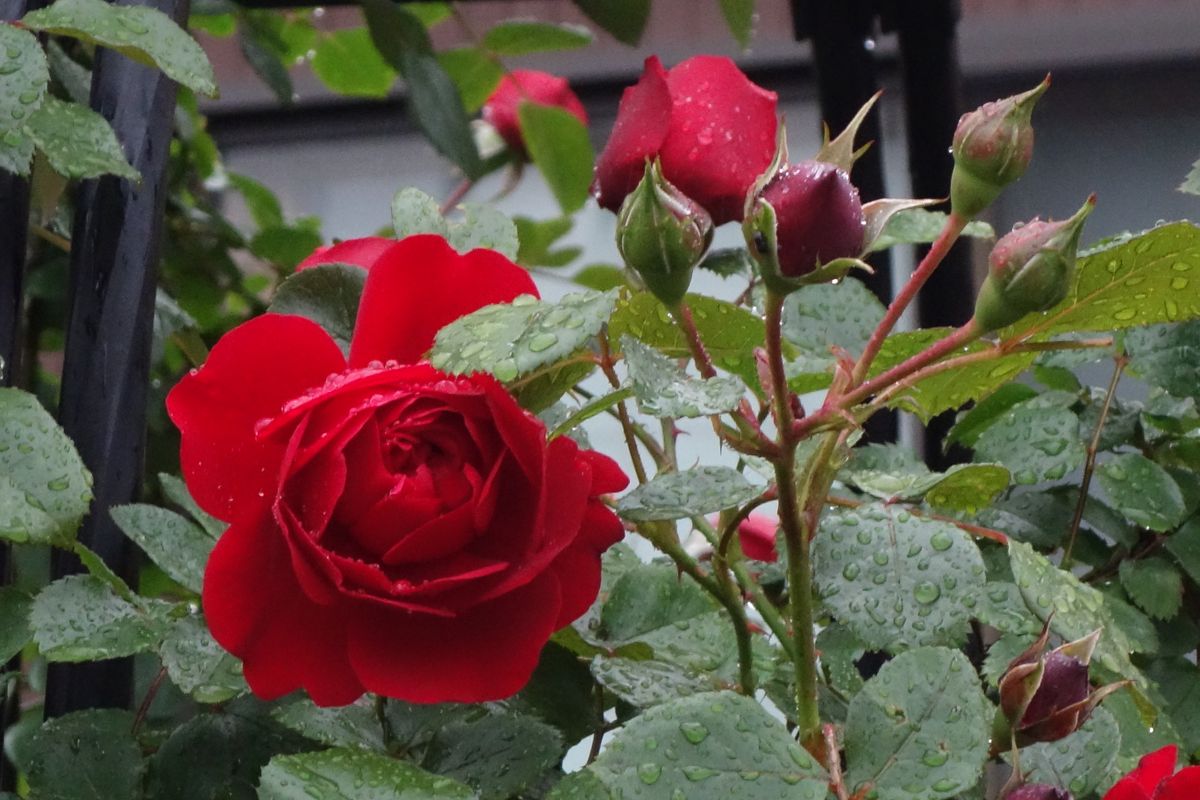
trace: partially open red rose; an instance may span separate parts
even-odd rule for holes
[[[615,212],[643,176],[646,159],[660,157],[665,178],[703,207],[717,225],[742,218],[745,196],[757,177],[770,165],[775,149],[777,95],[752,83],[728,57],[695,56],[666,71],[657,57],[647,58],[642,77],[635,86],[625,89],[610,139],[597,162],[594,188],[600,205]]]
[[[386,251],[396,244],[396,240],[382,237],[365,237],[345,240],[332,245],[319,247],[296,266],[297,271],[324,264],[341,263],[359,266],[367,269]]]
[[[514,70],[503,77],[482,108],[483,119],[492,125],[514,153],[524,157],[526,150],[521,133],[517,109],[523,101],[563,108],[575,116],[586,126],[588,119],[585,109],[566,79],[549,73],[532,70]]]
[[[1170,745],[1143,757],[1136,768],[1118,782],[1106,793],[1104,800],[1195,800],[1200,797],[1200,767],[1187,767],[1176,773],[1177,747]]]
[[[491,250],[458,255],[440,237],[423,235],[393,243],[371,262],[348,361],[323,329],[305,318],[268,313],[234,329],[217,343],[205,365],[184,378],[168,397],[168,412],[182,432],[181,462],[189,488],[204,509],[231,524],[214,549],[205,576],[203,604],[213,636],[244,662],[246,682],[261,697],[274,698],[303,687],[320,706],[346,704],[368,691],[416,702],[483,701],[510,696],[526,683],[550,634],[584,613],[599,591],[600,554],[623,536],[620,522],[597,497],[623,488],[628,480],[614,462],[561,436],[547,442],[545,428],[489,376],[450,377],[419,361],[443,325],[484,305],[536,291],[526,272]]]

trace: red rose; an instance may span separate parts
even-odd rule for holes
[[[566,79],[549,73],[531,70],[514,70],[503,77],[482,108],[482,118],[493,126],[514,153],[524,158],[526,151],[521,134],[517,108],[524,101],[563,108],[575,116],[586,126],[588,120],[586,112],[581,102],[571,89]]]
[[[751,559],[767,562],[775,562],[778,558],[776,546],[776,532],[779,525],[777,519],[764,514],[751,514],[739,524],[738,530],[739,542],[744,555]]]
[[[1200,797],[1200,767],[1188,767],[1175,773],[1177,749],[1173,744],[1143,757],[1136,768],[1112,787],[1105,796],[1103,800],[1195,800]]]
[[[763,190],[761,198],[772,205],[776,215],[777,252],[780,270],[786,277],[799,278],[836,259],[858,257],[863,249],[865,232],[865,217],[857,188],[853,186],[846,171],[827,162],[806,161],[781,169]]]
[[[234,329],[217,343],[205,365],[184,378],[168,396],[168,412],[182,433],[181,461],[188,486],[203,508],[231,524],[212,553],[205,576],[203,604],[214,638],[243,661],[246,680],[257,695],[271,699],[304,687],[319,705],[347,704],[368,691],[416,702],[481,701],[507,697],[526,683],[550,634],[584,613],[599,591],[600,553],[623,536],[621,523],[597,498],[628,483],[614,462],[561,436],[547,442],[545,428],[489,376],[450,377],[419,361],[441,326],[479,307],[537,292],[527,274],[498,253],[481,249],[459,256],[439,236],[421,235],[394,242],[374,261],[367,278],[348,362],[332,339],[311,320],[268,313]]]
[[[369,269],[372,264],[386,251],[396,243],[394,239],[379,237],[365,237],[343,241],[332,245],[319,247],[296,266],[296,271],[324,264],[341,263],[354,265]]]
[[[642,178],[646,159],[660,157],[665,178],[708,211],[716,225],[743,218],[745,196],[757,177],[765,171],[774,156],[777,123],[775,94],[752,83],[728,57],[694,56],[666,72],[657,56],[646,59],[643,75],[637,84],[624,91],[610,139],[598,160],[594,187],[600,205],[615,212]]]

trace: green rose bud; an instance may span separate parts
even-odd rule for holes
[[[982,286],[976,304],[975,319],[985,333],[1011,324],[1027,314],[1047,310],[1062,301],[1068,293],[1073,276],[1080,234],[1085,220],[1094,208],[1095,199],[1093,195],[1071,218],[1056,223],[1036,220],[1017,228],[997,241],[989,258],[989,273]]]
[[[953,212],[965,219],[972,219],[986,208],[1006,185],[1018,179],[1025,171],[1032,157],[1034,138],[1031,117],[1035,104],[1051,83],[1048,75],[1037,87],[1024,93],[985,104],[979,108],[962,116],[954,133],[952,151],[955,163],[951,183],[951,206]]]
[[[682,300],[690,284],[693,267],[699,263],[712,241],[713,227],[709,214],[665,179],[657,161],[646,166],[643,178],[635,190],[625,198],[618,215],[617,245],[628,267],[637,273],[649,290],[668,307],[674,307]]]

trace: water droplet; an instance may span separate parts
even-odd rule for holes
[[[694,782],[702,781],[719,774],[717,770],[700,766],[687,765],[681,768],[681,771],[688,780]]]
[[[686,739],[693,744],[700,744],[709,735],[709,731],[703,724],[696,722],[682,722],[679,726],[681,732]]]
[[[637,774],[642,783],[648,785],[652,785],[658,780],[662,773],[662,769],[661,765],[654,763],[642,763],[637,768]]]
[[[120,25],[136,35],[141,35],[149,33],[149,27],[140,21],[126,16],[121,16],[117,18]]]
[[[947,752],[939,750],[931,750],[926,752],[922,758],[922,763],[931,767],[939,767],[945,764],[948,760],[949,755]]]
[[[842,573],[843,577],[848,581],[852,581],[856,579],[860,573],[860,568],[858,564],[852,562],[848,564],[843,568]]]
[[[880,566],[886,566],[889,562],[889,555],[884,551],[877,551],[872,558],[875,563]]]
[[[528,343],[528,349],[533,352],[542,352],[552,347],[558,343],[558,337],[555,333],[544,332],[536,335],[531,338]]]
[[[510,358],[506,358],[495,364],[492,370],[493,375],[500,381],[509,381],[515,379],[518,374],[518,369],[514,360]]]
[[[1170,284],[1172,289],[1181,290],[1186,288],[1189,284],[1189,279],[1181,276],[1177,276],[1172,279]]]
[[[918,602],[926,605],[931,604],[937,600],[940,596],[941,592],[938,586],[930,582],[923,582],[914,587],[914,597]]]
[[[951,534],[946,531],[939,530],[930,538],[930,543],[934,550],[941,552],[948,550],[953,545],[953,538]]]

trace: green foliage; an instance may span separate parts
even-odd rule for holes
[[[459,781],[475,789],[480,800],[502,800],[519,795],[539,781],[544,773],[558,763],[563,750],[561,737],[553,728],[527,715],[500,713],[488,713],[450,723],[441,728],[427,750],[422,763],[424,767],[439,775]]]
[[[584,47],[593,41],[592,33],[585,27],[566,23],[553,23],[530,20],[509,20],[494,25],[484,34],[481,45],[498,56],[517,56],[540,52],[569,50]]]
[[[562,108],[523,101],[517,109],[522,140],[531,159],[541,172],[564,213],[576,212],[588,198],[593,173],[594,153],[586,127],[574,114]]]
[[[1177,397],[1185,397],[1195,394],[1200,383],[1200,320],[1176,324],[1155,325],[1131,330],[1125,336],[1125,347],[1131,358],[1131,371],[1153,385],[1161,387]]]
[[[923,648],[902,654],[885,665],[851,701],[846,725],[847,785],[853,791],[870,782],[880,800],[935,800],[953,797],[975,785],[987,756],[992,707],[981,693],[971,664],[961,653],[942,648]]]
[[[738,472],[729,467],[695,467],[697,468],[661,474],[622,497],[617,506],[618,513],[628,520],[637,522],[659,520],[670,520],[711,513],[730,508],[754,498],[762,492],[762,487],[751,484]]]
[[[637,795],[648,800],[667,800],[681,796],[694,800],[710,800],[727,797],[736,789],[739,797],[755,800],[785,796],[799,800],[824,800],[827,779],[817,762],[795,743],[786,728],[752,699],[729,692],[699,694],[654,707],[621,728],[601,754],[585,771],[613,796]],[[562,800],[580,796],[559,788],[550,797]]]
[[[1121,583],[1126,592],[1136,605],[1153,618],[1164,620],[1173,618],[1179,612],[1183,599],[1183,578],[1179,571],[1165,558],[1152,558],[1122,561],[1119,570]]]
[[[1021,768],[1026,771],[1030,782],[1038,782],[1066,788],[1076,797],[1085,797],[1102,787],[1105,776],[1114,770],[1121,740],[1120,731],[1111,713],[1102,707],[1096,710],[1080,729],[1057,743],[1038,743],[1020,750]]]
[[[50,75],[47,60],[36,37],[27,31],[8,25],[1,25],[0,30],[0,50],[4,51],[6,60],[0,63],[0,129],[0,168],[19,174],[28,175],[33,152],[32,143],[22,124],[43,102]]]
[[[670,359],[628,335],[621,338],[621,347],[641,413],[652,416],[672,418],[683,417],[695,417],[717,414],[736,408],[745,391],[740,381],[734,377],[720,376],[709,379],[691,378]]]
[[[28,746],[24,767],[32,796],[44,800],[112,800],[116,798],[135,798],[139,796],[144,766],[141,750],[133,736],[133,716],[128,710],[102,709],[75,712],[46,722],[33,736]]]
[[[437,59],[439,64],[457,88],[467,113],[475,113],[480,109],[496,88],[504,74],[502,65],[487,52],[477,47],[460,47],[438,52]]]
[[[0,538],[19,543],[67,543],[74,537],[76,530],[92,499],[92,478],[84,466],[71,441],[33,395],[12,388],[0,388]]]
[[[1178,188],[1179,191],[1190,194],[1196,195],[1200,195],[1200,159],[1194,164],[1182,183]]]
[[[140,6],[118,6],[98,0],[59,0],[48,7],[30,12],[22,18],[23,25],[32,30],[67,36],[110,48],[140,63],[157,68],[174,80],[200,94],[216,96],[217,89],[211,65],[199,44],[162,12],[152,8]]]
[[[322,37],[316,48],[311,64],[314,74],[331,89],[341,95],[379,98],[386,96],[396,80],[397,74],[370,44],[372,38],[365,28],[351,28],[334,31]]]
[[[719,0],[722,13],[731,32],[743,50],[749,47],[750,42],[753,32],[756,13],[755,10],[756,4],[755,0]]]
[[[1187,508],[1180,488],[1165,469],[1138,453],[1124,453],[1099,466],[1096,473],[1099,482],[1115,508],[1130,521],[1157,531],[1166,531],[1178,525],[1187,515]]]
[[[623,44],[636,45],[640,40],[649,16],[652,0],[573,0],[574,4],[592,20]]]
[[[900,650],[924,645],[960,643],[964,640],[971,611],[967,604],[974,600],[974,583],[983,577],[984,566],[978,550],[965,533],[949,523],[918,517],[899,506],[873,505],[829,515],[824,522],[822,535],[814,541],[814,575],[821,599],[835,617],[872,649]]]
[[[132,600],[121,596],[102,580],[92,575],[75,575],[58,579],[38,593],[29,612],[29,621],[39,651],[50,661],[76,662],[121,657],[151,650],[164,638],[171,605],[139,598]]]
[[[276,290],[269,309],[273,313],[298,315],[316,322],[338,343],[344,353],[348,354],[367,272],[360,267],[346,264],[320,264],[300,271],[285,279]]]
[[[221,703],[246,692],[247,688],[242,676],[241,664],[218,645],[209,632],[202,617],[191,615],[174,622],[161,644],[159,652],[170,679],[178,688],[201,703]]]
[[[973,514],[986,506],[1008,487],[1010,478],[1009,470],[998,464],[968,464],[954,465],[944,473],[930,471],[921,464],[909,471],[886,467],[882,469],[857,467],[853,459],[842,474],[844,480],[858,489],[880,499],[920,500],[923,496],[927,503],[934,508],[960,511]]]
[[[0,588],[0,663],[5,663],[24,648],[33,637],[29,625],[29,616],[32,600],[26,593],[16,588],[6,586]]]
[[[1068,409],[1043,407],[1036,399],[1017,404],[1001,415],[980,435],[975,443],[976,458],[981,461],[998,462],[1009,468],[1016,483],[1028,485],[1043,481],[1059,480],[1084,463],[1085,451],[1079,433],[1079,419]]]
[[[860,356],[872,332],[883,318],[886,310],[871,291],[861,282],[853,278],[846,278],[835,284],[815,284],[803,287],[788,296],[784,306],[783,335],[799,352],[799,358],[787,366],[789,381],[794,391],[806,391],[823,388],[830,382],[838,353],[844,351],[851,359]]]
[[[216,540],[204,530],[181,516],[163,508],[141,504],[114,507],[111,512],[114,520],[126,535],[142,548],[158,566],[180,585],[197,593],[201,590],[204,568]]]
[[[479,204],[463,204],[461,208],[463,213],[463,218],[460,222],[450,225],[447,237],[451,245],[460,252],[465,253],[477,248],[487,248],[501,253],[510,259],[516,259],[519,247],[517,228],[511,219],[491,206]]]
[[[331,800],[434,800],[440,798],[461,798],[465,800],[476,796],[469,788],[451,779],[433,775],[410,764],[381,755],[350,749],[332,749],[322,751],[273,757],[263,770],[258,791],[259,800],[310,800],[315,797]]]
[[[870,250],[875,251],[883,250],[899,244],[923,244],[933,242],[945,226],[947,215],[943,212],[931,211],[924,208],[909,208],[897,212],[888,219],[882,234],[871,243]],[[985,222],[977,220],[969,223],[961,235],[976,238],[995,239],[995,231]]]
[[[445,236],[449,235],[449,226],[442,214],[438,203],[430,196],[415,188],[403,188],[395,195],[391,204],[391,218],[393,229],[398,239],[417,234],[429,233]]]
[[[31,114],[25,128],[26,133],[56,172],[65,177],[90,178],[111,174],[131,180],[139,180],[139,174],[127,161],[121,146],[107,121],[89,108],[47,97],[36,111]]]

